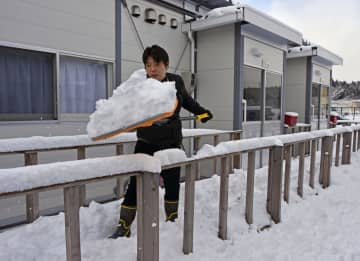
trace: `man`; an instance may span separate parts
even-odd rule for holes
[[[166,119],[156,123],[149,127],[145,127],[137,129],[137,134],[138,140],[135,147],[135,153],[144,153],[152,156],[156,151],[172,148],[180,148],[182,140],[182,127],[179,114],[182,107],[196,115],[207,113],[209,116],[200,120],[204,123],[211,119],[212,115],[210,111],[200,106],[186,91],[183,80],[179,75],[168,73],[169,63],[169,58],[167,52],[159,46],[154,45],[145,49],[142,57],[147,75],[147,77],[156,79],[162,82],[167,81],[175,81],[175,85],[177,92],[178,105],[173,115]],[[131,178],[121,206],[119,223],[116,232],[109,238],[130,237],[130,227],[136,215],[136,205],[137,201],[136,196],[136,176],[131,177]],[[164,180],[165,194],[164,198],[165,205],[166,221],[174,222],[178,215],[178,205],[179,193],[180,167],[162,171],[160,174]]]

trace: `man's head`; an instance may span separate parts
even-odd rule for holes
[[[157,45],[152,45],[154,46],[148,47],[144,50],[143,57],[142,57],[146,72],[149,77],[152,78],[156,79],[160,81],[164,79],[169,66],[169,57],[167,53],[164,49]]]

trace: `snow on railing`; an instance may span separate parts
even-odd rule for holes
[[[336,139],[336,157],[339,158],[341,138],[343,140],[342,151],[342,164],[350,164],[352,143],[356,151],[360,149],[360,128],[351,126],[312,132],[224,142],[220,143],[215,146],[205,145],[192,158],[187,158],[184,152],[176,149],[166,150],[155,153],[154,157],[139,155],[131,155],[98,159],[89,159],[78,161],[46,164],[37,166],[30,166],[19,168],[0,170],[0,197],[4,197],[47,190],[60,187],[64,189],[64,195],[66,234],[66,239],[68,243],[66,248],[68,261],[81,260],[79,227],[80,187],[95,179],[99,181],[112,177],[137,173],[140,191],[138,202],[139,225],[138,230],[138,260],[145,260],[157,261],[159,257],[159,239],[158,212],[159,207],[158,190],[158,177],[160,170],[177,166],[185,166],[185,194],[183,252],[187,254],[193,252],[193,241],[195,180],[200,169],[199,164],[205,160],[211,159],[220,161],[220,195],[218,236],[223,239],[227,239],[227,222],[229,175],[232,171],[232,161],[240,160],[239,153],[246,153],[248,162],[247,167],[246,205],[245,218],[247,223],[252,224],[253,220],[253,200],[256,151],[263,149],[269,149],[268,176],[266,209],[275,223],[281,222],[281,197],[284,190],[284,200],[289,202],[289,192],[291,153],[292,147],[297,143],[299,147],[298,194],[302,197],[303,185],[305,146],[311,142],[310,185],[314,189],[315,165],[318,140],[321,140],[319,182],[324,189],[330,185],[330,180],[333,150],[333,144]],[[282,184],[283,166],[285,159],[285,174],[284,189]],[[132,162],[129,167],[125,162]],[[54,174],[56,178],[52,179]]]

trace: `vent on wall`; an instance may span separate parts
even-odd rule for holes
[[[145,21],[149,23],[155,23],[156,21],[156,13],[154,9],[150,8],[149,8],[145,10]]]
[[[176,29],[178,27],[178,23],[177,19],[173,18],[170,20],[170,27],[174,29]]]
[[[162,25],[165,25],[166,23],[166,16],[164,14],[160,14],[158,18],[158,23]]]
[[[133,5],[131,8],[131,12],[132,16],[137,17],[139,17],[141,14],[141,10],[139,6],[137,5]]]

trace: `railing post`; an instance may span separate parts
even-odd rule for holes
[[[79,189],[80,197],[80,205],[83,206],[86,204],[86,185],[81,185]],[[86,158],[86,148],[82,146],[77,148],[77,158],[78,160],[82,160]]]
[[[199,150],[200,146],[201,137],[199,135],[198,137],[194,137],[194,154]],[[200,164],[196,164],[196,169],[197,167],[196,174],[196,179],[199,180],[200,180],[201,177]]]
[[[227,238],[227,230],[228,198],[229,176],[229,172],[228,165],[229,157],[222,157],[221,160],[220,186],[220,190],[219,211],[219,226],[218,237],[224,240],[228,239]]]
[[[335,159],[335,166],[339,166],[340,152],[340,148],[341,134],[337,134],[336,137],[336,144]]]
[[[26,196],[26,211],[27,223],[31,223],[39,217],[39,193],[37,192],[33,192],[31,193],[27,193]],[[38,163],[38,153],[36,152],[25,152],[24,155],[25,166],[33,165],[37,165]]]
[[[137,224],[137,261],[159,261],[159,207],[158,174],[154,173],[144,172],[137,176]]]
[[[124,181],[128,178],[122,177],[118,177],[116,180],[116,188],[115,195],[116,193],[116,198],[119,199],[123,196],[124,192]],[[116,147],[116,155],[122,155],[124,152],[124,148],[123,144],[117,144]]]
[[[304,171],[304,163],[305,147],[305,143],[303,142],[302,141],[299,145],[299,161],[298,178],[298,183],[297,192],[300,197],[303,197],[303,189]]]
[[[238,153],[240,154],[234,155],[233,160],[233,165],[234,169],[240,169],[241,167],[241,153]],[[232,136],[232,140],[240,140],[241,138],[241,132],[234,132]]]
[[[67,261],[81,261],[80,231],[79,213],[80,203],[80,186],[73,186],[64,188],[64,211],[65,225],[66,247],[66,251]]]
[[[196,166],[190,164],[186,165],[185,174],[185,191],[184,214],[184,224],[183,247],[183,254],[189,254],[193,252],[193,241],[194,219],[194,208],[195,186],[195,175],[198,173],[193,174],[192,171],[193,168],[197,169]]]
[[[357,131],[353,131],[353,152],[356,152],[357,138]]]
[[[331,166],[333,142],[333,136],[326,136],[322,138],[321,152],[320,167],[319,183],[323,185],[321,186],[324,188],[328,187],[330,184]]]
[[[343,133],[343,143],[342,160],[341,164],[351,164],[351,144],[352,132],[347,132]]]
[[[248,154],[247,175],[247,179],[246,200],[246,206],[245,215],[246,221],[249,225],[253,223],[253,207],[254,189],[254,185],[255,165],[256,151],[249,151]]]
[[[316,160],[317,146],[317,140],[315,139],[311,141],[311,147],[310,170],[309,186],[312,188],[316,187],[315,186],[315,164]]]
[[[219,141],[219,135],[214,135],[213,138],[213,146],[214,146],[218,145]],[[215,158],[213,164],[213,172],[214,174],[217,173],[217,158]]]
[[[360,130],[358,130],[357,133],[358,138],[357,143],[357,150],[359,150],[360,148]]]
[[[290,191],[290,183],[291,165],[292,148],[292,145],[287,145],[284,150],[285,165],[285,169],[284,186],[284,200],[288,203],[289,203]]]
[[[270,182],[268,182],[268,193],[267,205],[267,209],[270,214],[272,219],[275,223],[279,223],[281,220],[281,205],[282,183],[282,178],[283,156],[283,146],[274,146],[270,148],[269,157],[271,161],[271,165],[269,162],[269,171],[268,175],[270,176]]]

